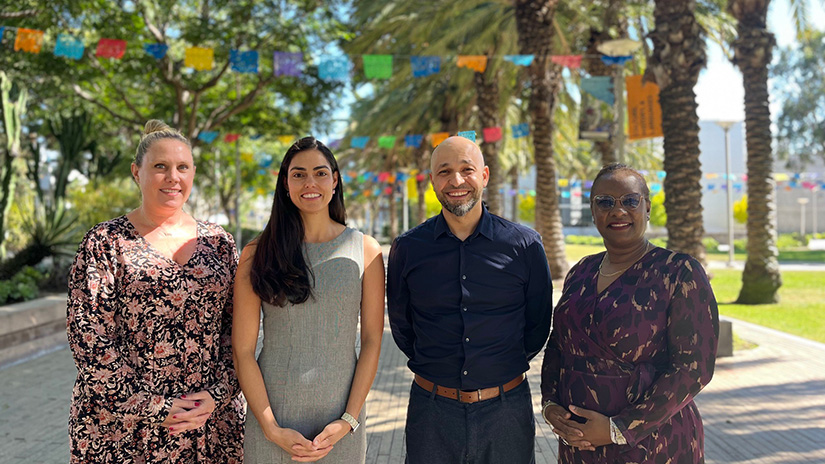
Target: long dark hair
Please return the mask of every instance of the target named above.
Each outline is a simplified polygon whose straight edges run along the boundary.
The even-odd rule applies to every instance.
[[[254,242],[256,246],[251,269],[251,284],[256,294],[264,301],[276,306],[285,306],[287,302],[297,304],[305,302],[313,292],[310,280],[312,273],[303,256],[305,230],[299,210],[288,197],[287,176],[293,158],[299,153],[309,150],[316,150],[323,154],[330,166],[333,174],[338,172],[338,183],[328,207],[330,219],[346,226],[346,213],[343,196],[343,182],[336,159],[328,147],[310,135],[295,142],[287,151],[280,165],[270,217],[266,226]]]

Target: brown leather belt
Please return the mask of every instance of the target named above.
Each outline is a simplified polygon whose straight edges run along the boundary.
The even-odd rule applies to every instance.
[[[435,386],[437,395],[459,401],[463,403],[473,403],[498,397],[500,393],[499,387],[493,387],[470,391],[465,391],[454,388],[449,388],[435,385],[434,383],[416,374],[414,378],[415,383],[430,393]],[[522,383],[526,377],[524,373],[501,386],[504,392],[510,391]]]

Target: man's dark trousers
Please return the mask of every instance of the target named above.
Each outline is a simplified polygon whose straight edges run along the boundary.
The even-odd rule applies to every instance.
[[[411,389],[406,426],[407,464],[535,464],[535,423],[529,386],[526,380],[515,388],[494,398],[474,403],[462,403],[456,400],[436,395],[435,390],[428,392],[413,381]]]

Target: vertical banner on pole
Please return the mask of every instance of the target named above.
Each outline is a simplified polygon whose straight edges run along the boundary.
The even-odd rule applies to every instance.
[[[635,140],[663,136],[661,107],[659,103],[659,88],[655,83],[649,82],[643,84],[641,75],[626,77],[629,140]]]

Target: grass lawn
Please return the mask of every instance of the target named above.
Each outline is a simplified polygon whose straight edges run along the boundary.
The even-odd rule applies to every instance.
[[[782,271],[783,284],[779,291],[780,299],[779,304],[759,305],[741,305],[733,303],[741,287],[741,271],[725,269],[713,269],[714,277],[711,281],[719,306],[720,314],[743,320],[820,342],[825,343],[825,293],[825,272],[807,271]]]
[[[825,272],[809,271],[782,271],[783,284],[779,291],[780,303],[765,305],[740,305],[731,303],[736,299],[741,288],[741,270],[724,269],[714,268],[711,283],[719,305],[720,314],[750,322],[820,342],[825,343]],[[825,252],[817,251],[780,252],[780,261],[815,262],[825,262]],[[565,244],[568,260],[577,260],[584,256],[604,251],[602,246]],[[708,260],[727,260],[727,254],[708,254]],[[745,256],[737,256],[737,260],[744,261]],[[787,259],[794,256],[798,259]]]
[[[778,261],[785,263],[825,263],[825,250],[813,250],[802,249],[798,250],[784,250],[779,252]],[[577,261],[584,256],[597,253],[604,250],[604,246],[569,244],[565,244],[566,252],[569,260],[573,260]],[[710,261],[728,261],[728,253],[712,252],[707,252],[707,259]],[[745,262],[747,255],[744,253],[734,252],[734,260],[738,262]]]

